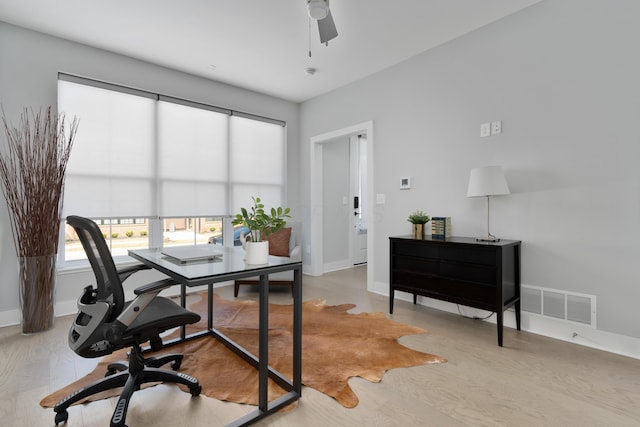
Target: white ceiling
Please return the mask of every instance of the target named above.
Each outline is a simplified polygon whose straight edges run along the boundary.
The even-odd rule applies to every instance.
[[[541,0],[332,0],[330,6],[339,34],[328,46],[320,45],[316,23],[312,22],[310,39],[306,0],[0,0],[0,20],[20,26],[118,53],[189,73],[297,102],[301,102],[367,76],[536,3]],[[308,66],[318,69],[313,77],[303,73]],[[311,44],[312,57],[307,56]]]

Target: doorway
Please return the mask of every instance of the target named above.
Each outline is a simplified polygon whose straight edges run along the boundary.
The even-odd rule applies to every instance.
[[[349,148],[350,201],[351,205],[349,215],[349,246],[351,249],[351,256],[350,263],[352,266],[361,265],[367,263],[367,236],[368,232],[367,227],[368,212],[367,205],[367,189],[368,185],[367,174],[367,136],[364,132],[350,137]]]
[[[353,145],[354,139],[360,135],[361,143],[367,147],[359,152],[362,157],[361,166],[361,176],[366,185],[360,185],[359,189],[358,210],[354,209],[355,201],[349,189],[348,195],[338,194],[338,201],[343,207],[339,209],[348,212],[347,228],[349,237],[348,258],[352,263],[344,268],[353,266],[357,232],[364,241],[361,250],[366,252],[367,288],[370,292],[373,288],[373,253],[374,249],[373,240],[373,221],[369,220],[373,209],[374,192],[373,179],[373,122],[369,121],[356,125],[312,137],[310,141],[311,191],[310,197],[311,205],[311,226],[310,230],[311,252],[311,259],[310,274],[319,276],[325,272],[325,229],[337,223],[328,221],[338,210],[334,207],[325,206],[325,183],[324,179],[325,171],[325,149],[332,143],[342,142],[349,151]],[[348,176],[344,184],[348,189],[354,184]]]

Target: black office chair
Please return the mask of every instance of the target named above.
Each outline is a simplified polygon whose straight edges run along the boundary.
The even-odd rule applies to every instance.
[[[198,396],[202,389],[197,379],[187,375],[158,367],[170,362],[173,370],[179,369],[183,356],[179,354],[166,355],[155,358],[145,358],[141,345],[149,340],[152,351],[162,348],[161,333],[169,329],[198,322],[201,316],[182,307],[171,300],[158,295],[162,289],[177,284],[171,279],[160,280],[137,288],[134,292],[137,298],[125,303],[122,282],[136,272],[148,268],[142,265],[117,270],[101,231],[95,222],[78,216],[68,216],[67,221],[75,230],[83,246],[95,275],[97,287],[87,286],[78,302],[78,312],[69,332],[68,340],[71,348],[82,357],[90,358],[103,356],[125,347],[131,347],[128,366],[124,363],[113,363],[108,366],[105,378],[75,392],[58,402],[54,408],[56,424],[66,422],[68,418],[67,408],[74,403],[99,392],[124,386],[109,425],[124,427],[129,401],[134,391],[139,390],[142,383],[159,381],[180,383],[188,386],[191,396]]]

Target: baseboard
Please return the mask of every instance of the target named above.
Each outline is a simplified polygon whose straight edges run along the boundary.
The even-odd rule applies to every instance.
[[[302,269],[303,274],[313,276],[317,276],[320,274],[315,274],[315,272],[313,270],[311,265],[309,264],[303,264]]]
[[[0,327],[9,326],[15,325],[20,323],[20,314],[19,310],[15,309],[15,310],[0,311]],[[58,315],[56,309],[56,318]]]
[[[351,264],[349,259],[345,259],[347,260],[342,260],[323,264],[323,272],[326,273],[334,271],[342,270],[347,269],[353,267],[353,265]]]
[[[633,358],[640,359],[640,339],[604,331],[564,321],[533,314],[521,311],[521,330],[556,339]],[[452,303],[419,296],[418,304],[452,313],[459,314],[457,305]],[[504,326],[516,329],[515,313],[512,308],[504,313]],[[468,315],[482,317],[486,316],[486,311],[463,306],[464,313]],[[396,299],[413,303],[413,295],[408,293],[396,292]],[[388,283],[376,283],[375,293],[388,297],[388,291],[383,293],[380,289],[388,289]],[[493,316],[484,321],[495,323],[497,319]]]

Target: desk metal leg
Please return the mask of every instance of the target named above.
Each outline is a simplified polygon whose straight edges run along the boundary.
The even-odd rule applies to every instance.
[[[181,284],[181,293],[180,295],[181,307],[186,308],[186,286],[185,284]],[[181,330],[180,337],[181,335],[181,340],[184,340],[186,336],[186,325],[182,325],[180,329],[182,329]]]
[[[213,327],[213,283],[209,283],[208,286],[207,290],[208,294],[208,301],[207,305],[208,309],[208,318],[207,322],[208,328],[210,331]]]
[[[268,275],[264,274],[260,276],[259,295],[259,388],[258,405],[260,410],[266,412],[268,408],[268,319]]]
[[[233,352],[258,369],[258,408],[242,417],[227,425],[227,427],[237,427],[250,425],[294,402],[301,397],[302,379],[302,268],[300,264],[293,270],[294,274],[293,294],[294,298],[293,309],[293,376],[290,381],[280,373],[269,367],[268,352],[269,312],[269,289],[268,274],[260,275],[259,294],[259,342],[258,357],[252,354],[216,329],[212,326],[213,292],[213,284],[209,284],[209,329],[208,333],[212,335]],[[268,397],[268,382],[269,378],[288,392],[284,395],[269,402]]]
[[[301,395],[302,381],[302,271],[300,267],[294,270],[293,323],[293,391]]]

